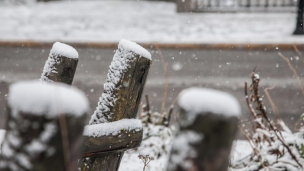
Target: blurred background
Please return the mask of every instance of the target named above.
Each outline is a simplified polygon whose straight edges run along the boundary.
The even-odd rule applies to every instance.
[[[245,120],[250,115],[245,102],[244,87],[244,81],[251,82],[250,75],[255,67],[261,78],[260,86],[262,94],[264,88],[276,86],[269,92],[283,119],[293,128],[304,112],[304,94],[300,91],[303,84],[304,60],[302,53],[304,48],[303,27],[303,3],[298,9],[299,2],[292,0],[193,0],[139,1],[126,0],[116,1],[95,0],[90,1],[72,0],[51,1],[47,0],[0,0],[0,129],[5,127],[6,98],[9,84],[20,80],[39,79],[45,62],[53,43],[58,41],[72,45],[79,53],[79,61],[73,85],[84,91],[90,100],[92,113],[102,92],[109,66],[120,39],[126,39],[137,42],[146,48],[152,54],[153,62],[143,95],[148,95],[153,110],[158,111],[165,110],[174,103],[178,94],[182,89],[193,86],[212,88],[228,92],[237,97],[242,107],[243,116]],[[288,58],[298,75],[301,81],[300,85],[290,67],[278,54],[279,52]],[[271,116],[272,111],[265,96],[265,103]],[[165,109],[160,108],[165,101]]]

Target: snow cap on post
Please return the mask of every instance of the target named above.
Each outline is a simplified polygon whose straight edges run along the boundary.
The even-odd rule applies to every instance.
[[[88,111],[89,107],[89,103],[84,93],[77,89],[73,87],[60,83],[52,83],[52,84],[36,81],[25,81],[12,84],[9,88],[8,106],[12,109],[21,112],[39,115],[44,114],[49,118],[53,118],[61,114],[66,114],[80,116],[84,114]]]
[[[57,42],[56,41],[53,45],[52,50],[51,48],[50,54],[55,55],[66,56],[64,57],[71,58],[78,58],[78,56],[79,56],[77,51],[71,46],[63,43]]]
[[[185,112],[189,114],[186,119],[184,118],[188,124],[192,123],[196,117],[196,115],[199,115],[209,113],[215,114],[222,115],[226,117],[238,116],[242,113],[241,112],[240,106],[236,98],[229,94],[228,93],[216,90],[203,88],[193,87],[192,87],[182,91],[178,100],[178,104]]]
[[[122,39],[121,39],[118,46],[126,50],[126,51],[130,51],[135,53],[150,60],[152,60],[151,55],[146,49],[134,42],[128,40]]]

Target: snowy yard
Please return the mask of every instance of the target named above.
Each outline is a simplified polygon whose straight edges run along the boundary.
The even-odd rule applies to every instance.
[[[4,5],[0,6],[0,19],[1,23],[0,32],[0,41],[33,41],[52,42],[56,41],[69,42],[117,42],[122,38],[131,40],[141,43],[149,43],[153,42],[160,43],[292,43],[304,43],[304,38],[291,35],[295,27],[296,13],[232,13],[226,14],[206,13],[182,14],[176,13],[176,7],[174,3],[158,2],[132,1],[58,1],[60,2],[40,3],[16,6],[10,5]]]

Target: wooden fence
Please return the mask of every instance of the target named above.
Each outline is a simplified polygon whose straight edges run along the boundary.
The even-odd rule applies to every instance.
[[[140,46],[132,42],[121,40],[110,67],[107,80],[104,86],[104,90],[97,107],[91,118],[89,125],[83,126],[85,110],[73,110],[75,99],[58,101],[60,110],[55,110],[55,117],[48,118],[49,103],[46,107],[38,106],[41,110],[35,114],[29,111],[15,110],[15,103],[9,105],[6,137],[0,158],[0,171],[12,171],[16,170],[23,171],[74,171],[78,170],[85,171],[118,171],[124,152],[128,149],[138,147],[142,140],[143,132],[140,120],[135,119],[142,94],[152,60],[150,54]],[[167,170],[174,171],[206,170],[213,171],[226,171],[232,142],[237,132],[237,117],[240,113],[238,103],[230,96],[221,92],[197,88],[191,88],[182,92],[179,98],[178,105],[180,110],[179,129],[174,141],[178,144],[173,146]],[[55,43],[43,70],[39,84],[44,93],[50,93],[43,87],[59,84],[54,82],[59,82],[71,85],[74,77],[78,61],[78,55],[77,51],[66,45]],[[53,123],[54,135],[41,143],[36,142],[48,128],[43,125]],[[36,95],[24,100],[39,101],[41,93],[32,93]],[[71,98],[65,92],[61,90],[62,97]],[[18,97],[25,98],[21,92],[15,91]],[[30,103],[32,108],[37,108],[37,103]],[[51,104],[54,98],[46,98]],[[210,110],[209,106],[217,106]],[[82,115],[68,115],[78,113]],[[36,153],[31,153],[31,148]],[[67,48],[69,53],[64,52]],[[47,84],[40,82],[51,82]],[[60,106],[61,103],[67,106]],[[34,125],[39,125],[36,129]]]

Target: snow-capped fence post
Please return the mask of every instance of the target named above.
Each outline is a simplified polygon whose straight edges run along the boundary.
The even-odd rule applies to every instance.
[[[17,171],[15,170],[40,171],[44,170],[69,171],[76,170],[78,160],[81,155],[81,150],[83,139],[83,132],[85,116],[89,108],[89,103],[84,93],[77,89],[61,83],[54,83],[50,84],[37,81],[28,81],[15,83],[9,87],[9,96],[7,101],[8,111],[7,132],[2,147],[2,156],[0,156],[0,171]],[[64,116],[64,120],[61,120],[62,116]]]
[[[237,134],[238,120],[237,116],[241,114],[239,103],[237,101],[234,97],[227,93],[209,89],[197,88],[190,88],[181,92],[178,102],[180,110],[180,116],[179,121],[180,129],[173,141],[173,144],[170,159],[168,167],[168,171],[200,171],[204,170],[209,171],[227,171],[230,152],[233,141]]]
[[[78,62],[78,52],[72,47],[68,45],[59,42],[55,42],[57,43],[54,43],[47,60],[43,69],[43,72],[40,79],[41,81],[52,82],[60,82],[65,83],[69,85],[71,85],[75,74]]]
[[[79,166],[81,171],[117,171],[124,153],[128,149],[138,147],[142,140],[143,131],[142,128],[141,121],[134,119],[136,117],[143,90],[152,60],[149,52],[137,44],[126,40],[121,40],[116,51],[107,76],[107,81],[104,86],[104,91],[100,98],[97,108],[91,118],[89,125],[85,127],[84,136],[85,137],[83,158]]]

